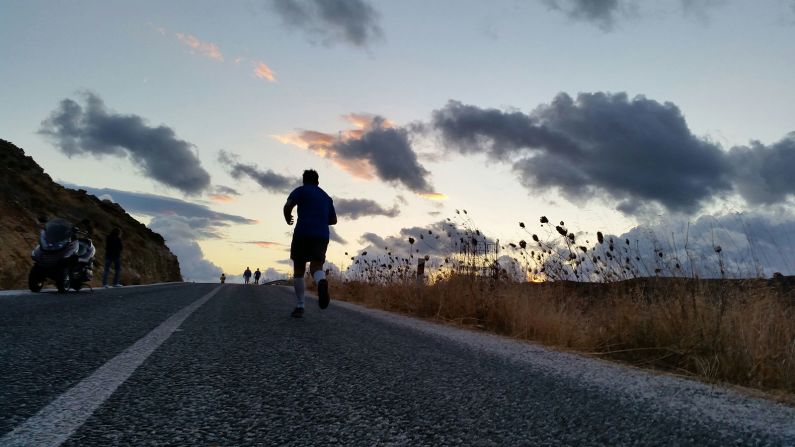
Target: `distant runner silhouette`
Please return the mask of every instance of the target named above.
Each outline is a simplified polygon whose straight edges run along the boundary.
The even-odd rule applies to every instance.
[[[303,172],[303,185],[290,192],[283,210],[285,220],[289,226],[293,224],[292,208],[298,207],[298,220],[292,237],[290,256],[294,264],[294,286],[296,297],[296,306],[291,315],[297,318],[302,317],[304,313],[305,297],[305,288],[304,277],[306,270],[306,263],[310,262],[310,272],[318,287],[319,308],[324,309],[329,305],[330,299],[327,280],[323,268],[330,236],[329,225],[337,224],[337,216],[333,205],[333,201],[327,193],[319,187],[319,176],[317,172],[310,169]]]

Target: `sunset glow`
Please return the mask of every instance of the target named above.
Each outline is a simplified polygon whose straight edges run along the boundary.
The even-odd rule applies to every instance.
[[[281,213],[289,192],[301,184],[304,169],[317,170],[321,186],[341,209],[328,250],[329,265],[350,267],[351,253],[373,252],[378,246],[412,247],[436,266],[472,233],[484,244],[527,246],[498,252],[506,266],[547,238],[560,238],[558,225],[576,240],[574,260],[565,241],[558,239],[566,264],[588,263],[579,247],[594,243],[596,231],[618,240],[630,240],[642,259],[661,259],[655,250],[673,258],[714,259],[719,245],[726,265],[741,265],[744,259],[760,259],[755,273],[790,272],[790,232],[795,230],[795,184],[788,172],[795,146],[793,133],[795,12],[788,1],[608,1],[464,2],[445,0],[423,3],[366,0],[265,2],[252,4],[201,2],[188,7],[162,2],[11,2],[0,16],[0,52],[7,63],[0,76],[7,87],[0,110],[0,136],[23,149],[55,180],[112,200],[162,236],[185,264],[185,278],[216,278],[219,271],[241,272],[246,265],[290,270],[288,249],[294,228]]]

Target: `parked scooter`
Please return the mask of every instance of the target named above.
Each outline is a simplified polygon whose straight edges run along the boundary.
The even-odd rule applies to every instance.
[[[76,228],[72,223],[60,218],[55,218],[46,222],[44,229],[40,233],[39,243],[32,253],[34,264],[29,274],[29,289],[34,292],[39,292],[48,278],[54,280],[58,293],[64,293],[71,288],[78,291],[93,278],[93,262],[96,251],[89,234]]]

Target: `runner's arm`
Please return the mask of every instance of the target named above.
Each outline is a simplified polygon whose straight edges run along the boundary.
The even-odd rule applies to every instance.
[[[335,209],[333,205],[333,201],[332,201],[329,208],[329,219],[328,224],[331,225],[335,225],[337,222],[337,217]]]
[[[292,225],[294,223],[294,219],[292,215],[292,210],[296,205],[292,198],[288,197],[288,199],[283,209],[284,216],[285,220],[288,225]]]

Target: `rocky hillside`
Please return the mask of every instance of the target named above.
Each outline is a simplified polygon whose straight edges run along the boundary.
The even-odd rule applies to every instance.
[[[31,157],[25,155],[24,151],[11,143],[0,139],[0,289],[22,289],[27,287],[27,275],[32,264],[30,253],[37,243],[39,232],[42,226],[38,221],[39,216],[61,217],[76,223],[88,218],[92,225],[93,240],[97,250],[97,260],[99,264],[95,269],[93,286],[101,285],[101,278],[105,236],[117,225],[123,232],[124,250],[122,256],[122,284],[143,284],[159,282],[182,281],[177,258],[165,244],[163,238],[127,214],[119,205],[106,201],[102,201],[82,190],[72,190],[55,183]]]

